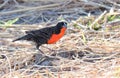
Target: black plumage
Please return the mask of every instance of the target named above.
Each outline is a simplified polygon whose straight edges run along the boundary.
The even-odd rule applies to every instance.
[[[59,22],[56,26],[43,28],[41,29],[29,31],[26,31],[26,35],[23,36],[12,41],[14,42],[20,40],[25,40],[32,41],[36,43],[36,48],[41,51],[39,48],[39,46],[41,46],[43,44],[47,44],[47,41],[51,38],[52,34],[59,34],[62,27],[67,25],[67,23],[65,22]]]

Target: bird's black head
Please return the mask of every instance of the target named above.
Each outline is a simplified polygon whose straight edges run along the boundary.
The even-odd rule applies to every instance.
[[[63,27],[67,28],[67,23],[65,22],[58,22],[57,27],[61,27],[59,28]]]

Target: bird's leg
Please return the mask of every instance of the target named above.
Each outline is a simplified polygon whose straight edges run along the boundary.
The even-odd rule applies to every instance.
[[[51,51],[56,51],[52,49],[44,46],[41,46]]]
[[[36,46],[37,50],[38,50],[42,53],[40,54],[44,54],[44,52],[43,51],[39,49],[39,45],[37,44]]]
[[[43,46],[41,46],[51,51],[53,51],[53,50],[47,47]]]
[[[57,50],[54,50],[45,46],[40,46],[43,47],[51,51],[53,53],[51,54],[56,54]]]
[[[48,57],[52,57],[52,58],[54,57],[44,54],[44,52],[43,51],[39,49],[39,45],[37,43],[36,47],[38,51],[39,50],[42,55],[42,56],[50,58]]]

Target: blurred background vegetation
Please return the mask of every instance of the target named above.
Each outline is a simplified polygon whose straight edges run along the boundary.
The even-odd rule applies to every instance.
[[[0,0],[0,56],[1,54],[0,61],[0,78],[119,78],[120,76],[120,20],[120,0]],[[63,38],[55,44],[49,45],[45,45],[45,46],[56,50],[58,52],[55,54],[57,58],[43,58],[30,43],[25,41],[13,43],[12,40],[19,37],[23,35],[26,30],[31,30],[40,28],[48,26],[55,25],[58,21],[62,21],[60,20],[66,20],[68,23],[68,30]],[[52,52],[51,52],[46,49],[42,47],[41,49],[48,55],[52,54]]]

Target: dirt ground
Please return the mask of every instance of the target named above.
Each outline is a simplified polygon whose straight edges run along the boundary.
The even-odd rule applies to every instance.
[[[120,76],[120,25],[119,27],[120,21],[119,5],[120,1],[118,0],[63,0],[58,0],[60,1],[54,0],[0,0],[0,78],[119,78]],[[58,21],[65,20],[68,22],[68,28],[66,33],[64,37],[57,42],[56,44],[44,45],[40,47],[42,51],[47,55],[43,57],[35,47],[34,43],[25,41],[11,42],[16,38],[20,37],[25,34],[25,31],[30,30],[37,29],[41,28],[55,25]],[[18,18],[18,20],[13,24],[9,24],[8,20],[12,20]],[[49,50],[48,48],[53,49]]]

